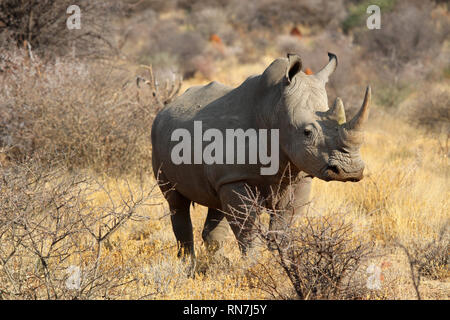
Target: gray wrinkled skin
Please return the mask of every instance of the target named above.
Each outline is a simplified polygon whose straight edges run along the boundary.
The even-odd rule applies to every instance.
[[[229,223],[244,254],[252,241],[251,225],[256,213],[249,210],[245,213],[239,212],[245,202],[240,195],[247,195],[248,189],[259,192],[265,206],[281,208],[292,206],[294,210],[285,210],[296,214],[301,211],[308,200],[313,177],[329,181],[359,181],[363,176],[364,164],[359,155],[359,149],[363,139],[363,126],[368,116],[370,88],[367,89],[363,104],[358,114],[346,123],[344,106],[338,97],[332,108],[328,107],[325,85],[337,65],[336,55],[329,54],[330,62],[315,75],[307,75],[301,71],[301,59],[296,55],[289,54],[287,58],[278,58],[260,75],[250,77],[235,89],[215,82],[202,86],[192,87],[163,109],[157,116],[152,127],[153,169],[170,208],[173,229],[180,248],[179,255],[183,254],[194,256],[193,237],[189,208],[193,201],[209,208],[202,236],[207,246],[212,247],[223,241]],[[171,150],[178,142],[170,142],[172,132],[178,128],[187,128],[193,137],[193,121],[202,121],[204,131],[209,128],[217,128],[225,134],[225,129],[279,129],[280,139],[279,172],[273,176],[260,175],[261,164],[233,165],[173,164],[171,160]],[[293,217],[272,217],[270,227],[273,231],[281,228]],[[274,200],[271,196],[276,189],[280,196]],[[294,195],[294,202],[289,200],[290,190]]]

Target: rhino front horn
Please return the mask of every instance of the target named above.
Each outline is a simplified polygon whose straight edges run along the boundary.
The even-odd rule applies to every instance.
[[[366,90],[364,100],[362,106],[359,111],[349,123],[348,128],[352,130],[362,130],[364,125],[368,118],[369,114],[371,95],[371,88],[369,85]]]

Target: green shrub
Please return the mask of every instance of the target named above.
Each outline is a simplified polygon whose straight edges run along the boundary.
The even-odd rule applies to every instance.
[[[373,5],[377,5],[380,7],[381,13],[390,12],[394,7],[397,0],[371,0],[355,5],[350,5],[349,10],[349,14],[347,18],[342,22],[342,27],[344,32],[347,33],[353,29],[359,27],[365,27],[365,21],[368,16],[366,11],[368,6]]]

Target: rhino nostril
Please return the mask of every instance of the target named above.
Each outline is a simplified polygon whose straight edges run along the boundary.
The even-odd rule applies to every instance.
[[[339,167],[335,165],[329,165],[328,167],[328,171],[329,170],[336,174],[340,174],[341,172],[341,171]]]

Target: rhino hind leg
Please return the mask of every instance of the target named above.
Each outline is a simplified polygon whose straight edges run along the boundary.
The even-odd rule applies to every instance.
[[[178,246],[178,257],[182,257],[185,258],[190,256],[193,261],[195,258],[192,223],[190,215],[190,207],[191,201],[179,193],[165,177],[163,172],[159,171],[158,176],[158,183],[161,190],[169,205],[171,217],[172,228],[176,238]]]
[[[209,252],[214,253],[222,247],[223,243],[226,239],[227,235],[229,234],[229,230],[228,223],[223,212],[219,210],[213,208],[209,208],[208,212],[203,229],[202,236],[205,245]]]
[[[184,258],[189,256],[193,259],[195,257],[193,236],[193,231],[189,208],[190,204],[190,200],[189,200],[176,191],[173,190],[166,193],[166,198],[169,204],[170,211],[171,215],[171,220],[173,231],[175,235],[178,245],[178,257],[182,257]]]

